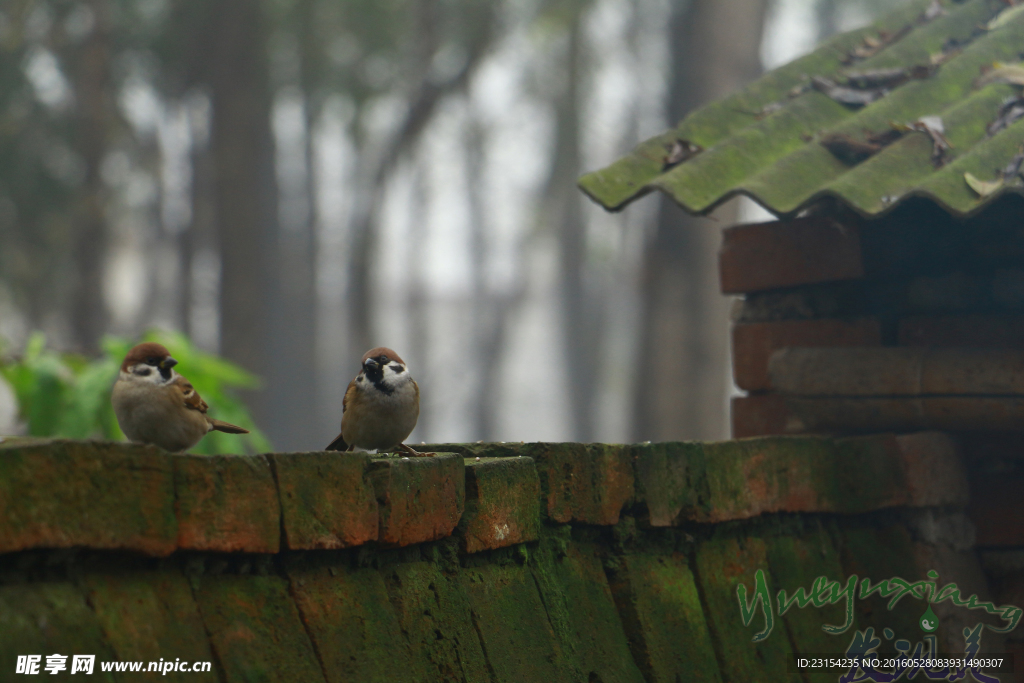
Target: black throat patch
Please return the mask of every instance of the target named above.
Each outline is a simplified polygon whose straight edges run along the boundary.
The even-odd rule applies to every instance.
[[[394,388],[387,386],[383,380],[383,366],[370,366],[364,368],[364,376],[373,384],[374,388],[388,396],[394,392]]]

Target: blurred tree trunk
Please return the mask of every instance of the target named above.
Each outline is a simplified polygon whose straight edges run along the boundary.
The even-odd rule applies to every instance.
[[[211,11],[209,80],[212,98],[211,146],[215,176],[214,189],[218,249],[221,261],[220,296],[220,353],[262,377],[272,368],[268,351],[270,297],[277,287],[271,250],[277,235],[277,195],[274,166],[274,151],[270,117],[271,97],[268,70],[266,30],[259,0],[217,0]],[[279,399],[271,400],[272,392],[266,389],[251,400],[257,422],[266,423],[273,411],[282,411]]]
[[[727,404],[729,385],[728,299],[720,293],[717,272],[717,252],[720,242],[719,230],[736,222],[735,202],[713,214],[717,221],[689,216],[666,197],[662,197],[655,234],[646,251],[644,271],[644,310],[635,384],[634,437],[638,440],[720,439],[728,435]],[[761,70],[759,55],[767,0],[693,0],[676,4],[672,17],[671,79],[667,117],[674,125],[693,109],[730,93],[758,75]]]
[[[554,157],[549,178],[544,191],[544,206],[547,219],[558,237],[560,261],[559,295],[564,337],[562,348],[569,392],[573,441],[591,441],[594,437],[594,400],[599,372],[599,329],[596,303],[585,287],[587,260],[586,227],[582,211],[581,196],[574,180],[581,165],[579,88],[583,74],[581,16],[577,16],[567,30],[567,44],[563,72],[565,81],[554,102],[556,119]]]
[[[103,279],[107,242],[105,211],[106,193],[100,169],[117,115],[111,85],[111,26],[107,0],[93,0],[88,3],[96,22],[72,63],[72,77],[76,103],[74,122],[74,147],[84,163],[84,179],[74,212],[72,253],[75,266],[75,278],[70,299],[70,319],[74,345],[83,352],[96,351],[101,336],[106,332],[109,318],[103,295]]]
[[[279,286],[272,296],[271,356],[274,360],[267,383],[277,405],[289,406],[287,410],[272,410],[267,415],[266,430],[271,441],[291,450],[320,450],[335,434],[318,433],[316,356],[315,227],[317,222],[314,183],[312,139],[316,106],[316,56],[312,54],[315,19],[312,0],[301,0],[296,4],[299,71],[298,75],[304,114],[301,150],[287,150],[302,155],[305,177],[301,189],[289,187],[281,188],[291,205],[287,222],[282,218],[274,254]]]

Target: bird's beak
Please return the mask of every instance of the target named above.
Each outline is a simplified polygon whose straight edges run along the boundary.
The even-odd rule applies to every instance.
[[[375,368],[379,367],[379,363],[373,358],[369,358],[364,361],[363,365],[365,369]]]
[[[168,370],[174,367],[178,362],[173,358],[169,356],[159,363],[159,366],[161,369]]]

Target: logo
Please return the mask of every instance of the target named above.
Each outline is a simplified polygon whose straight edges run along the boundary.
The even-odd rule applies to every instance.
[[[998,679],[982,673],[981,668],[1002,666],[1003,658],[979,658],[981,636],[984,628],[996,633],[1009,633],[1017,627],[1023,612],[1019,607],[979,601],[977,595],[964,597],[955,582],[938,587],[938,573],[932,570],[927,573],[930,580],[910,582],[896,576],[873,584],[869,578],[858,580],[858,575],[850,575],[844,583],[819,576],[809,588],[799,587],[790,595],[784,588],[772,596],[762,569],[755,571],[753,591],[749,599],[747,586],[742,583],[736,587],[743,626],[750,626],[759,610],[763,614],[764,628],[752,636],[753,643],[768,639],[774,629],[776,613],[781,617],[794,606],[804,610],[809,604],[817,608],[844,602],[845,618],[843,625],[822,625],[822,631],[834,636],[843,634],[853,625],[855,600],[864,600],[875,595],[889,599],[887,607],[890,612],[905,597],[926,601],[925,609],[917,623],[926,636],[912,647],[910,640],[898,639],[893,644],[898,654],[882,656],[876,653],[882,642],[871,628],[855,632],[843,658],[799,658],[797,666],[810,667],[849,668],[848,672],[839,679],[840,683],[867,681],[882,683],[899,680],[906,674],[908,681],[923,670],[929,680],[963,681],[968,674],[981,683],[998,683]],[[931,607],[944,602],[970,610],[983,610],[988,614],[997,615],[1004,623],[1000,625],[978,623],[972,628],[963,628],[964,641],[964,657],[947,657],[939,654],[935,635],[940,621]],[[887,627],[881,635],[891,641],[896,635]]]

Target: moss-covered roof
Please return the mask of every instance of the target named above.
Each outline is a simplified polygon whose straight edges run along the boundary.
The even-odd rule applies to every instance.
[[[866,217],[881,214],[910,196],[928,196],[954,215],[969,215],[1005,192],[1024,193],[1024,183],[1019,175],[1024,139],[1024,116],[1013,121],[1015,104],[1024,113],[1020,82],[1024,70],[1011,66],[1024,59],[1024,6],[1011,7],[1003,0],[913,0],[869,27],[834,37],[812,53],[764,75],[746,88],[688,115],[677,127],[639,145],[631,154],[581,179],[580,188],[607,209],[617,210],[654,189],[661,189],[692,214],[705,214],[734,195],[746,194],[777,215],[791,215],[824,197],[836,197]],[[997,186],[971,188],[966,175],[983,183],[1003,181]],[[862,107],[848,101],[857,99],[874,100]]]

